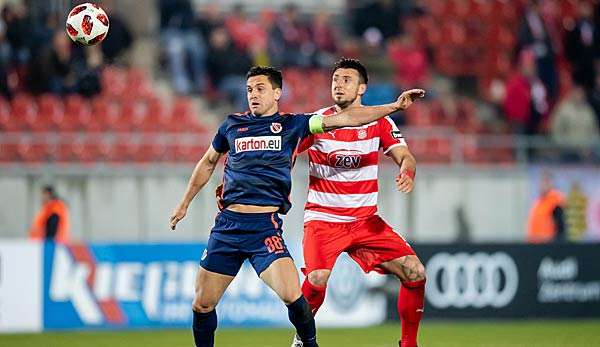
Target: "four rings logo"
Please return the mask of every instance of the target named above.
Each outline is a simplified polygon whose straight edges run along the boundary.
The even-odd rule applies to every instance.
[[[433,256],[426,265],[428,279],[426,293],[428,301],[436,308],[446,308],[450,307],[463,308],[469,307],[480,308],[491,306],[495,308],[500,308],[509,304],[516,294],[519,282],[517,266],[512,258],[504,252],[498,252],[491,254],[479,252],[474,254],[460,253],[455,254],[439,253]]]
[[[235,143],[236,153],[248,151],[281,151],[281,136],[258,136],[256,137],[250,137],[236,138]]]

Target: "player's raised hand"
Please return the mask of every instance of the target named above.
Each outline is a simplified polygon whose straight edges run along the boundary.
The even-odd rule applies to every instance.
[[[178,205],[180,206],[176,207],[172,214],[170,218],[170,226],[171,230],[175,230],[177,223],[185,217],[187,212],[187,206],[182,205]]]
[[[411,89],[406,91],[405,91],[398,97],[397,102],[398,106],[400,110],[404,110],[408,108],[416,99],[421,98],[425,96],[425,90],[421,89]]]
[[[405,172],[403,172],[396,177],[396,184],[398,191],[405,193],[409,193],[413,190],[414,182],[413,178],[408,174]]]

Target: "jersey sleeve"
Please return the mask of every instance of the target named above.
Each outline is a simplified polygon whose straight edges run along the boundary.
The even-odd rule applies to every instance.
[[[402,134],[392,119],[388,117],[384,117],[377,122],[379,122],[380,136],[380,146],[386,155],[392,148],[398,146],[408,146]]]
[[[220,153],[224,153],[229,152],[230,148],[228,140],[226,136],[227,121],[226,121],[222,123],[214,137],[212,141],[212,146],[216,151]]]
[[[296,114],[292,116],[293,121],[293,125],[302,140],[312,134],[311,129],[310,123],[312,117],[321,117],[323,116],[312,114]]]
[[[314,143],[314,135],[310,135],[302,139],[301,140],[297,148],[297,153],[301,153],[309,149]]]

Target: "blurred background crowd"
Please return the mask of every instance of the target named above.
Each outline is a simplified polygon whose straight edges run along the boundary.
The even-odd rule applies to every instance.
[[[418,87],[428,90],[427,99],[394,116],[418,162],[423,186],[406,199],[382,188],[382,209],[391,211],[388,218],[420,240],[521,240],[539,215],[544,221],[557,216],[541,211],[561,211],[561,238],[586,239],[585,232],[600,235],[600,206],[597,165],[600,161],[600,31],[600,7],[596,0],[335,0],[246,1],[222,0],[105,0],[100,3],[110,17],[110,32],[100,46],[82,47],[69,41],[63,25],[69,8],[84,1],[58,0],[0,0],[0,169],[0,186],[8,188],[6,207],[19,200],[21,214],[6,216],[5,233],[22,235],[23,221],[30,221],[40,188],[54,182],[76,209],[73,225],[79,236],[121,237],[120,230],[137,231],[136,237],[161,237],[162,216],[184,187],[190,166],[201,157],[218,123],[228,114],[246,110],[245,74],[252,65],[272,65],[284,70],[284,95],[279,106],[286,112],[311,112],[330,105],[331,64],[341,57],[359,58],[371,73],[364,104],[392,102],[402,89]],[[203,230],[204,217],[212,219],[212,202],[189,230],[186,237]],[[174,180],[156,181],[163,193],[143,182],[164,174]],[[303,204],[305,180],[296,180],[298,207]],[[129,209],[137,210],[133,219],[112,217]],[[559,190],[564,198],[545,201],[546,193]],[[394,170],[382,169],[382,182],[391,181]],[[301,220],[301,209],[293,210],[291,219]],[[110,175],[112,185],[95,175]],[[560,170],[548,174],[538,166]],[[563,173],[561,163],[574,169]],[[11,183],[16,174],[21,184]],[[490,196],[496,197],[490,209]],[[111,194],[123,190],[129,194]]]
[[[200,129],[211,123],[210,113],[223,114],[246,109],[244,75],[251,65],[272,65],[284,69],[285,93],[282,109],[292,112],[310,112],[331,103],[328,90],[331,64],[341,56],[358,58],[368,67],[372,80],[364,102],[372,104],[390,101],[403,88],[420,87],[429,90],[429,100],[394,118],[399,124],[414,127],[413,146],[424,161],[516,162],[520,155],[568,162],[599,161],[600,125],[600,80],[597,76],[600,14],[596,1],[559,0],[337,1],[321,8],[296,2],[262,6],[240,3],[182,0],[160,0],[147,2],[147,8],[135,8],[141,16],[131,16],[126,1],[106,1],[102,3],[110,18],[110,33],[101,46],[84,48],[72,44],[64,33],[64,20],[72,1],[30,1],[3,1],[0,25],[0,129],[16,131],[26,130],[34,124],[8,124],[11,110],[33,114],[54,127],[85,131],[94,130],[85,120],[53,120],[51,116],[61,117],[65,107],[70,117],[89,106],[93,116],[103,118],[110,108],[141,109],[138,122],[162,116],[141,114],[147,109],[155,110],[164,104],[164,94],[173,95],[175,105],[169,102],[163,108],[190,109],[185,129]],[[456,134],[517,135],[538,135],[524,138],[467,137],[459,146],[455,142]],[[137,42],[151,41],[156,49],[133,49]],[[118,128],[119,119],[109,120],[95,127]],[[140,130],[135,120],[120,127],[133,131]],[[4,160],[30,160],[16,149],[15,156]],[[138,65],[135,55],[144,55],[149,63]],[[166,94],[156,89],[164,81]],[[82,101],[72,93],[92,98]],[[491,150],[485,145],[498,139]],[[145,30],[139,30],[140,22],[145,20]],[[153,158],[165,159],[155,152]]]

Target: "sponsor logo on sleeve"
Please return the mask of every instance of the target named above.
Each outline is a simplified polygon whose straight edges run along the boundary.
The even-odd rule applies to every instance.
[[[403,136],[401,132],[399,131],[391,131],[391,136],[395,139],[403,139]]]

